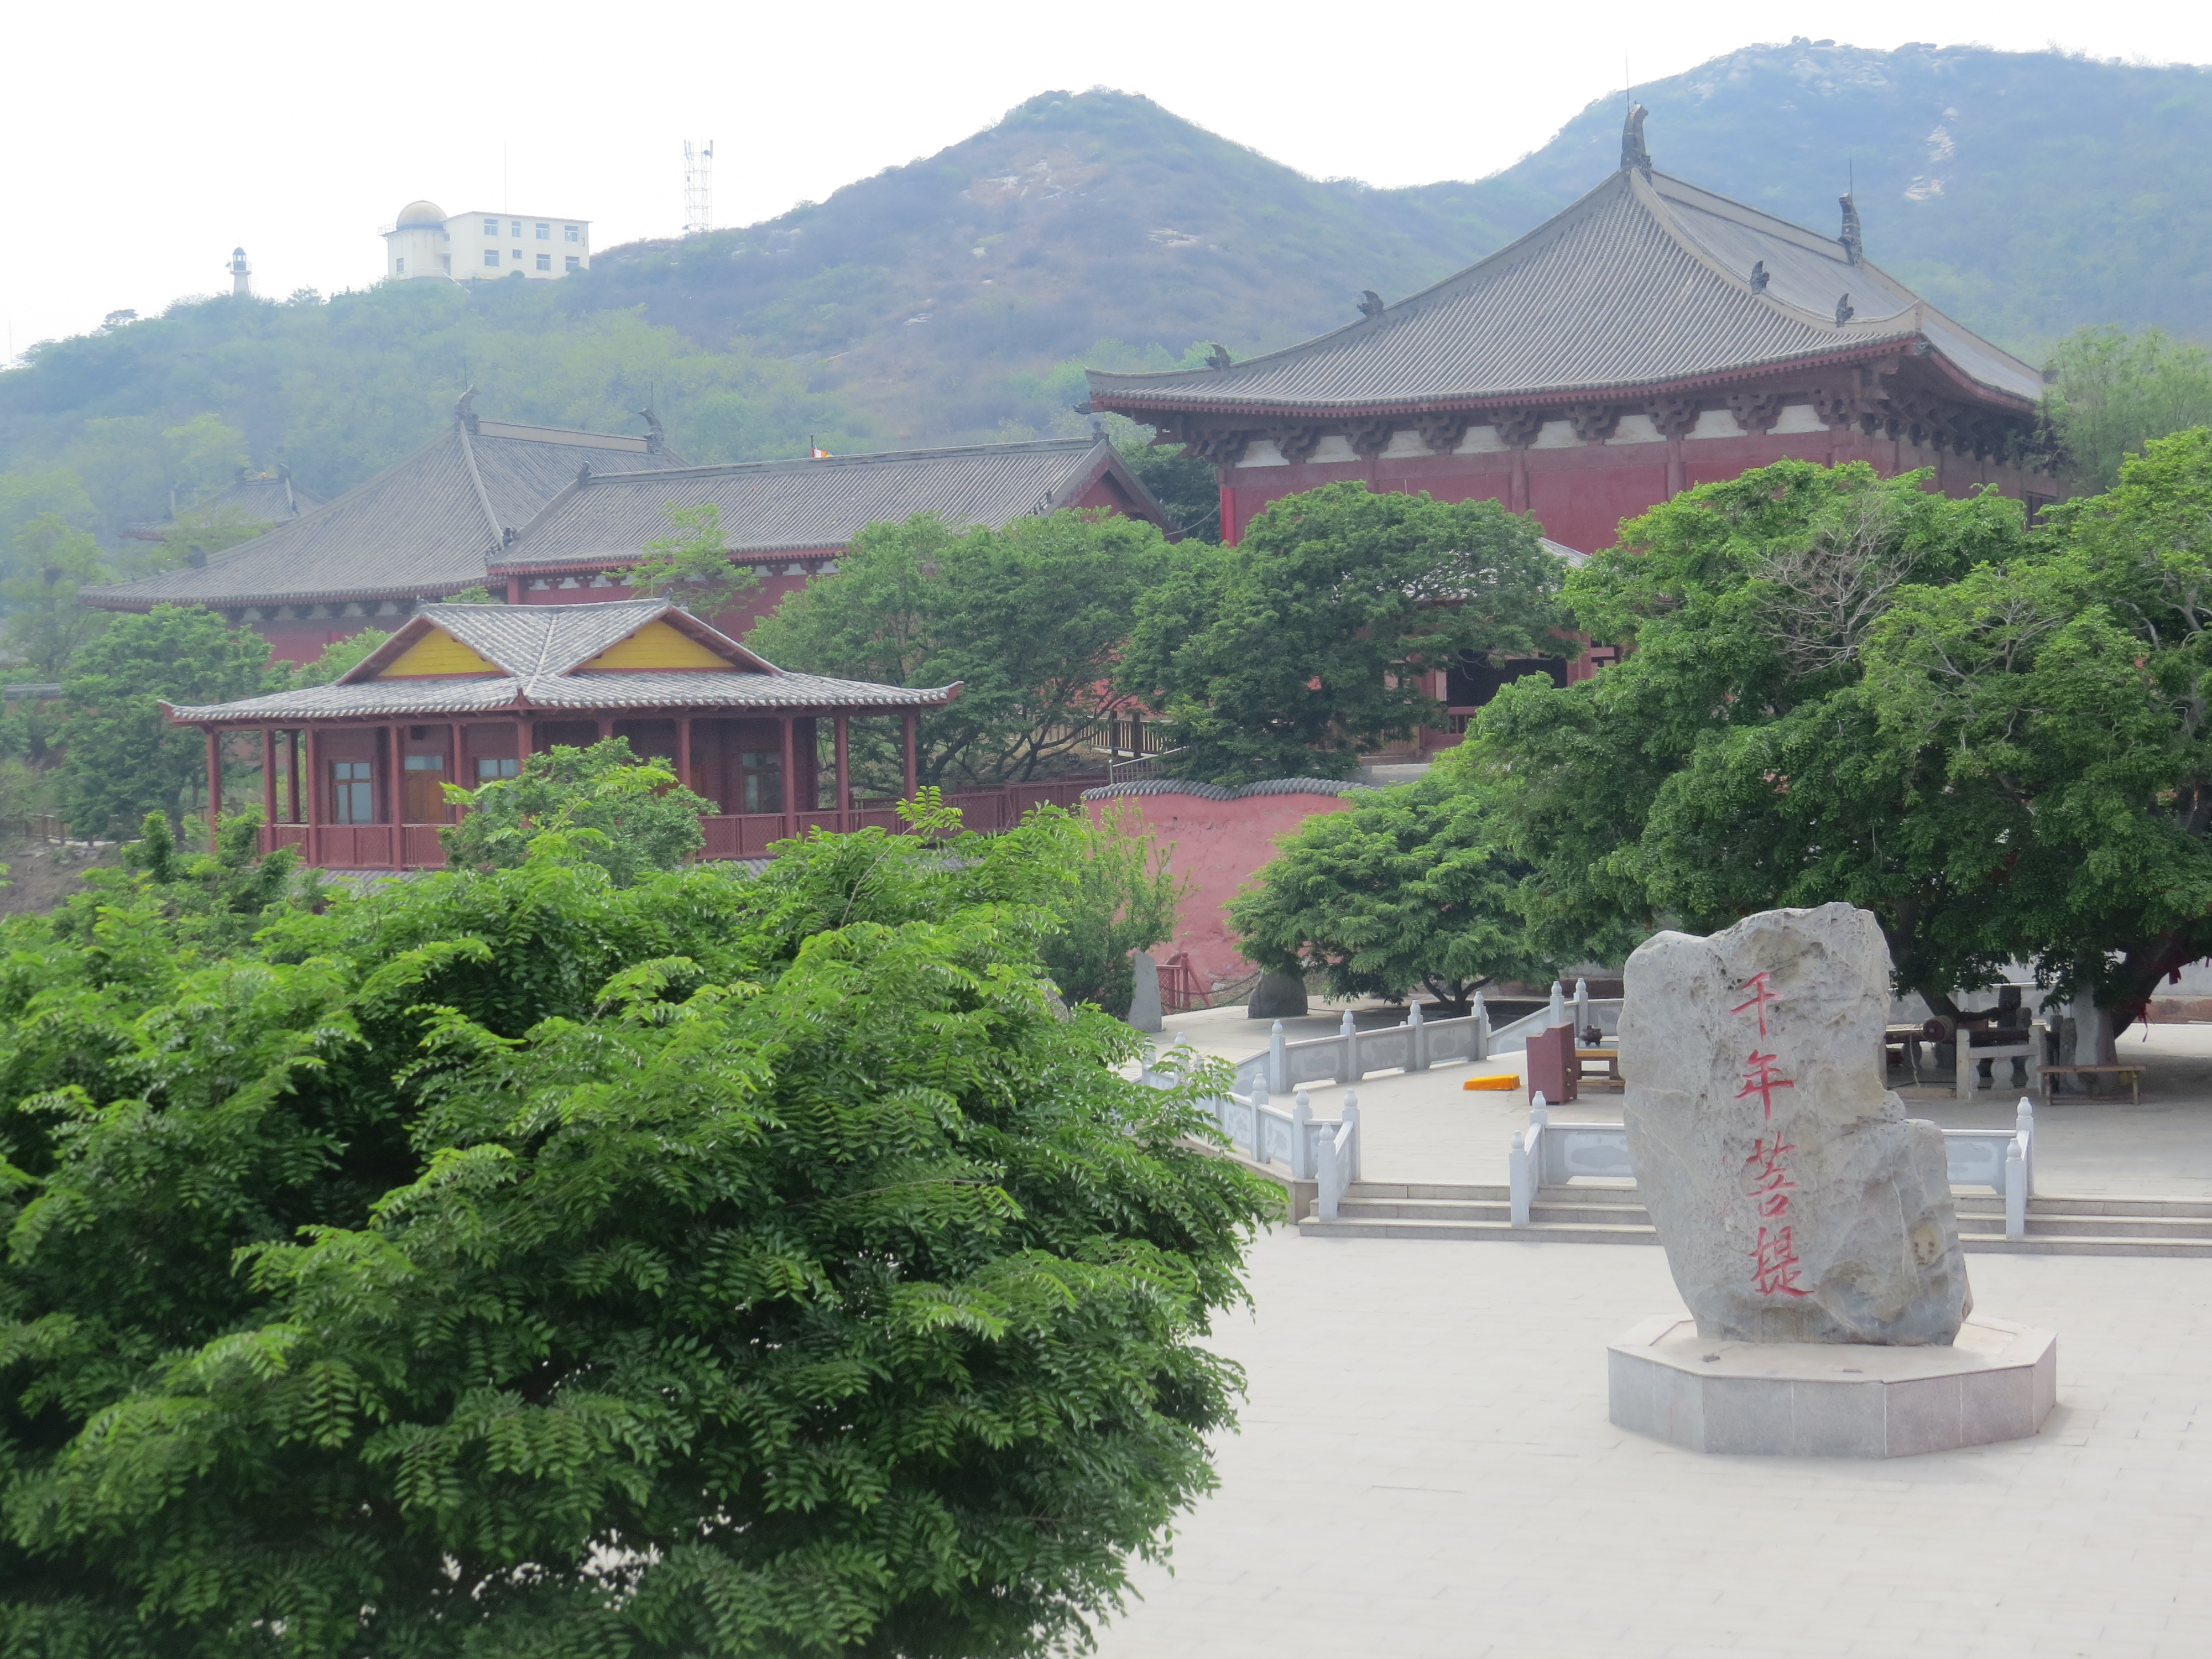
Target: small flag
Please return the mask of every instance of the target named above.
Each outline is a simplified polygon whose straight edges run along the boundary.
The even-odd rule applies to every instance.
[[[813,434],[809,434],[809,459],[830,459],[830,453],[815,445]]]

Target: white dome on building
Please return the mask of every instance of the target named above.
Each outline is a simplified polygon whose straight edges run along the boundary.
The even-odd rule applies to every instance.
[[[428,200],[417,200],[410,204],[400,211],[397,222],[397,228],[426,226],[442,226],[447,217],[441,207]]]

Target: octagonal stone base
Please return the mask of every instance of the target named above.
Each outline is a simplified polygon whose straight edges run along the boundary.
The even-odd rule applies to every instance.
[[[1670,1316],[1644,1321],[1609,1347],[1609,1419],[1614,1425],[1699,1452],[1863,1457],[1902,1456],[2033,1436],[2055,1404],[2057,1338],[2050,1332],[1976,1316],[1968,1318],[1952,1347],[1812,1344],[1757,1344],[1701,1339],[1689,1318]]]

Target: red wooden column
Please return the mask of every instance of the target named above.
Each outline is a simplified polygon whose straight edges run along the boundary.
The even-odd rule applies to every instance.
[[[532,748],[532,721],[526,716],[517,721],[517,751],[518,769],[526,766],[531,757]]]
[[[305,728],[304,743],[306,755],[307,817],[307,862],[320,866],[322,858],[319,830],[322,822],[319,752],[317,727]]]
[[[401,808],[398,780],[401,745],[396,724],[388,723],[381,728],[383,738],[383,763],[374,769],[381,775],[372,778],[381,806],[391,866],[399,868],[402,860]]]
[[[287,732],[286,747],[288,809],[287,822],[296,824],[301,822],[301,784],[300,773],[301,760],[301,732],[297,727]]]
[[[204,728],[206,741],[206,755],[209,771],[209,805],[208,820],[209,849],[211,854],[216,850],[218,827],[222,805],[222,781],[220,738],[214,727]]]
[[[903,763],[905,798],[911,800],[917,792],[918,757],[918,714],[910,710],[903,714]]]
[[[272,727],[261,730],[264,823],[271,849],[274,846],[273,826],[276,819],[275,769],[275,735]]]
[[[840,712],[834,720],[836,787],[836,805],[840,817],[840,830],[846,830],[852,827],[843,820],[853,811],[848,761],[848,714]]]
[[[680,786],[697,793],[692,776],[692,717],[684,715],[677,718],[677,767]]]
[[[449,721],[449,771],[446,781],[463,788],[471,787],[473,781],[465,779],[463,775],[465,765],[464,735],[461,722]],[[441,823],[455,821],[454,809],[441,805],[438,818]]]
[[[787,834],[796,834],[796,805],[793,717],[787,714],[780,717],[781,744],[781,791]]]

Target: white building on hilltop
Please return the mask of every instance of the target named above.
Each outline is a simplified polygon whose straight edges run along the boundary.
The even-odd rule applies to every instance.
[[[434,203],[419,199],[403,209],[396,222],[381,232],[387,244],[387,276],[394,278],[448,277],[459,280],[497,277],[517,272],[532,279],[555,278],[590,266],[589,221],[571,217],[473,211],[448,217]]]

